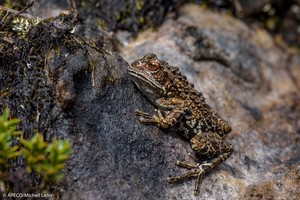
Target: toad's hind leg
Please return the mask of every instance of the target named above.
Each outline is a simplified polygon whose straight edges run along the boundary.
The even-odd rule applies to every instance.
[[[175,182],[183,180],[187,178],[194,177],[196,178],[194,193],[196,195],[198,195],[200,190],[200,185],[203,175],[213,169],[217,166],[222,163],[228,158],[229,158],[233,151],[232,145],[224,141],[223,138],[216,133],[212,132],[208,132],[206,133],[202,133],[195,136],[191,140],[191,145],[197,156],[201,157],[201,156],[209,158],[208,160],[202,163],[197,163],[199,162],[196,158],[192,157],[196,162],[196,164],[192,164],[178,161],[175,163],[180,167],[189,169],[188,172],[180,176],[174,177],[170,177],[167,182]]]

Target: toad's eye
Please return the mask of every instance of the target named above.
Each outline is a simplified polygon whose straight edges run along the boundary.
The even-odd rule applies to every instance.
[[[159,67],[159,63],[157,61],[153,61],[149,63],[148,68],[150,71],[156,71]]]

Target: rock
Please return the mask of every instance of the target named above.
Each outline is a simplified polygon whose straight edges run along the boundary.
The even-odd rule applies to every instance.
[[[153,112],[154,107],[138,90],[129,79],[126,71],[127,63],[120,57],[115,54],[100,57],[101,62],[95,62],[94,76],[99,84],[92,84],[91,74],[74,76],[76,97],[70,112],[74,120],[74,130],[69,134],[75,152],[69,164],[62,199],[296,199],[300,197],[299,188],[299,168],[300,164],[299,131],[299,85],[297,79],[299,75],[299,55],[293,55],[278,47],[269,34],[259,29],[251,29],[241,22],[227,15],[211,12],[196,6],[188,5],[182,8],[179,19],[168,19],[156,33],[141,33],[142,37],[122,48],[121,55],[129,62],[149,52],[154,52],[162,59],[178,67],[203,94],[212,107],[231,123],[233,130],[226,139],[234,145],[235,151],[228,160],[204,177],[199,198],[193,195],[194,181],[186,181],[176,184],[169,184],[165,181],[168,176],[181,174],[185,171],[174,166],[175,160],[192,161],[187,154],[192,151],[188,143],[175,134],[167,134],[155,127],[141,125],[134,114],[134,109],[141,108],[148,112]],[[206,54],[202,47],[209,49],[213,53]],[[101,90],[95,89],[97,85],[101,85]],[[197,51],[203,54],[197,56]]]
[[[247,0],[240,0],[238,1],[244,14],[247,15],[253,15],[258,13],[262,11],[264,7],[264,5],[265,7],[268,3],[270,7],[271,0],[267,0],[259,1],[255,2]]]
[[[176,20],[170,19],[164,23],[157,33],[146,38],[139,38],[123,50],[123,57],[130,62],[148,52],[154,52],[162,59],[173,65],[178,66],[188,78],[203,94],[212,107],[231,123],[233,130],[226,139],[235,146],[235,152],[226,162],[204,178],[200,193],[200,199],[300,199],[299,186],[299,176],[296,172],[300,165],[299,130],[299,82],[297,78],[299,74],[299,54],[291,54],[288,50],[280,48],[268,33],[260,29],[251,29],[241,22],[227,15],[211,12],[195,6],[187,5],[180,11],[180,17]],[[222,63],[218,57],[214,60],[197,58],[191,54],[196,56],[197,48],[202,46],[194,42],[187,42],[185,36],[190,33],[191,27],[195,30],[193,35],[189,35],[190,40],[195,41],[204,33],[221,49],[228,54],[227,58],[228,64]],[[193,181],[164,187],[170,188],[164,192],[168,198],[197,199],[192,195]],[[184,157],[185,161],[189,159],[185,152],[191,152],[188,145],[169,154],[167,163],[172,162],[173,154]],[[166,169],[165,178],[173,173]],[[174,136],[164,141],[171,144]],[[183,173],[174,167],[176,174]],[[198,49],[200,55],[204,49]],[[185,51],[182,46],[186,47],[189,51]]]
[[[38,16],[45,19],[53,17],[58,17],[61,13],[63,11],[70,9],[70,2],[69,4],[68,0],[59,0],[61,1],[56,0],[52,0],[44,1],[46,0],[43,0],[39,1],[35,1],[34,5],[30,8],[29,12],[34,16]]]
[[[249,27],[242,22],[228,15],[206,10],[196,5],[186,5],[180,11],[178,19],[167,19],[156,33],[148,30],[139,34],[138,38],[122,48],[120,54],[115,52],[115,46],[109,36],[95,28],[82,33],[89,36],[97,44],[103,44],[110,52],[100,51],[93,46],[84,51],[80,48],[70,49],[60,46],[49,52],[46,61],[47,82],[41,81],[51,87],[48,97],[57,96],[56,102],[47,104],[39,101],[35,109],[44,105],[48,109],[43,109],[49,137],[54,135],[59,138],[67,138],[71,140],[74,152],[65,171],[66,176],[61,186],[59,199],[299,199],[300,171],[300,131],[299,54],[295,54],[283,47],[279,47],[271,36],[263,30]],[[203,178],[199,198],[193,195],[194,181],[185,181],[175,184],[169,184],[165,181],[168,176],[180,175],[185,171],[175,166],[176,160],[193,162],[187,153],[192,152],[189,144],[174,133],[167,133],[153,126],[145,126],[139,123],[134,113],[135,109],[139,108],[152,114],[154,106],[141,94],[128,77],[127,68],[129,63],[149,52],[156,53],[158,57],[179,68],[204,96],[210,106],[231,124],[233,130],[225,139],[234,145],[235,151],[228,160]],[[34,88],[28,88],[28,98],[35,95]],[[9,102],[7,97],[1,104]],[[22,80],[17,83],[21,86]]]

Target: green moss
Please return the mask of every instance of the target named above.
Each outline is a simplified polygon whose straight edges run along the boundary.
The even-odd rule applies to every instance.
[[[104,21],[102,19],[98,19],[97,21],[99,26],[104,30],[106,30],[106,26]]]
[[[7,8],[13,8],[19,6],[19,3],[16,1],[6,0],[5,2],[4,0],[3,6]]]
[[[144,5],[144,2],[140,0],[135,0],[136,9],[139,11],[141,11]]]
[[[118,22],[121,18],[121,17],[120,13],[116,13],[115,16],[115,18]]]
[[[144,17],[141,16],[141,18],[140,16],[138,21],[141,25],[142,24],[145,22]]]
[[[124,17],[123,19],[122,17],[121,24],[125,24],[126,22],[126,17]]]
[[[94,72],[95,66],[91,59],[89,59],[90,72],[91,70],[92,73],[92,77],[93,75],[92,80],[94,80]]]
[[[61,50],[57,48],[55,50],[55,54],[58,56],[62,55],[61,54]]]

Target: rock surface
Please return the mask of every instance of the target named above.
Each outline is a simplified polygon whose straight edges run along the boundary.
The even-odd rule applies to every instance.
[[[209,104],[225,119],[232,125],[233,130],[225,139],[233,144],[235,151],[228,160],[203,178],[199,198],[193,195],[194,181],[186,181],[176,184],[169,184],[165,181],[168,176],[180,174],[184,172],[173,164],[178,160],[192,161],[187,154],[192,151],[188,143],[175,134],[166,133],[155,127],[141,125],[133,111],[138,108],[151,113],[154,107],[137,89],[128,78],[126,69],[128,65],[118,54],[104,55],[97,60],[93,73],[80,73],[74,75],[75,98],[69,113],[75,126],[68,136],[73,143],[74,153],[69,163],[61,195],[61,199],[300,199],[300,116],[299,71],[300,61],[299,56],[277,46],[272,37],[262,30],[249,27],[245,24],[225,14],[214,13],[203,9],[198,6],[187,5],[181,9],[179,19],[167,19],[157,32],[147,31],[140,33],[137,39],[122,48],[121,55],[129,63],[149,52],[156,53],[158,57],[181,69],[183,73],[203,94]],[[212,42],[208,47],[202,37],[206,37]],[[208,55],[204,48],[213,53]]]
[[[106,1],[112,3],[100,8],[112,15],[107,15],[88,5],[80,10],[93,16],[81,21],[83,25],[78,25],[74,34],[50,19],[31,29],[26,40],[18,38],[16,33],[3,37],[0,52],[0,108],[9,107],[13,117],[22,118],[21,128],[24,138],[29,138],[36,131],[43,133],[48,142],[54,137],[70,139],[73,145],[74,152],[66,170],[66,179],[58,189],[60,193],[59,199],[300,199],[299,187],[300,183],[300,93],[300,55],[279,44],[264,30],[249,26],[228,15],[212,12],[195,5],[187,5],[180,10],[177,19],[168,18],[156,32],[148,30],[140,33],[135,41],[128,41],[132,33],[124,31],[117,33],[104,31],[102,21],[95,16],[102,15],[115,22],[109,23],[112,29],[123,23],[122,19],[128,20],[123,28],[132,28],[133,33],[137,33],[140,20],[139,16],[152,16],[149,22],[154,21],[161,22],[167,10],[173,10],[154,2],[139,9],[136,4],[143,1],[132,1],[113,8],[120,11],[120,18],[114,18],[115,11],[106,8],[112,5],[114,1]],[[181,174],[186,171],[175,166],[176,160],[192,161],[187,153],[192,152],[189,144],[174,133],[167,133],[153,126],[145,126],[139,123],[133,111],[138,108],[151,113],[154,107],[137,89],[128,78],[127,69],[129,63],[149,52],[156,53],[158,57],[181,69],[182,73],[202,92],[210,106],[232,125],[233,130],[225,139],[234,145],[235,151],[228,160],[204,177],[199,197],[193,196],[194,180],[171,185],[166,182],[167,177]],[[30,11],[35,15],[46,17],[55,16],[69,4],[54,0],[55,6],[47,1],[40,1]],[[14,178],[10,189],[14,192],[24,192],[26,186],[30,192],[36,188],[31,183],[35,181],[19,174],[18,178]],[[130,12],[133,17],[122,18],[123,11],[127,14],[126,4],[140,12]],[[118,50],[114,34],[118,37],[123,46],[120,53],[109,53]],[[26,166],[19,158],[11,171]],[[5,31],[10,32],[12,28],[6,27]],[[41,9],[47,3],[46,10]]]
[[[201,190],[200,199],[296,199],[300,198],[299,185],[300,144],[299,139],[299,83],[295,77],[299,75],[299,55],[293,55],[284,50],[277,47],[273,39],[263,30],[253,29],[240,22],[226,15],[213,13],[194,6],[186,6],[181,11],[179,19],[166,21],[157,33],[143,42],[137,41],[132,47],[124,49],[124,57],[130,61],[146,52],[155,52],[159,57],[180,68],[202,93],[212,107],[231,123],[233,130],[226,139],[235,146],[235,152],[226,162],[204,179]],[[208,35],[219,47],[227,52],[228,67],[217,58],[216,62],[212,60],[198,60],[190,56],[197,54],[183,51],[177,41],[183,41],[190,51],[203,52],[197,48],[197,35],[181,38],[182,35],[188,35],[190,30],[189,26],[195,27]],[[176,186],[176,192],[172,194],[174,198],[179,197],[185,199],[195,198],[187,192],[193,188],[191,181],[187,190],[180,185]],[[177,150],[176,154],[184,154]]]

